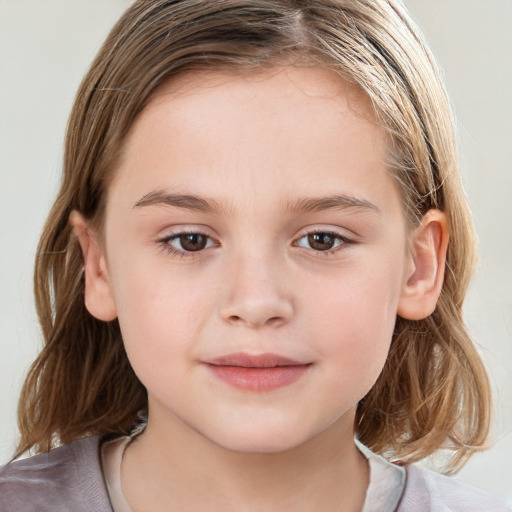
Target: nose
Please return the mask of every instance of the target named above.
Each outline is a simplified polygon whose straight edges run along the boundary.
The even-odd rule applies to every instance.
[[[261,257],[242,257],[233,263],[228,281],[229,284],[225,299],[221,305],[220,312],[222,319],[230,324],[244,326],[255,329],[265,326],[279,327],[289,322],[293,316],[294,310],[291,294],[283,269],[269,258]]]

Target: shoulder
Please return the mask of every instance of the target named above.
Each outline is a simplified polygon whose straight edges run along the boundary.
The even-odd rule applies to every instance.
[[[406,470],[406,485],[397,512],[512,512],[512,507],[502,499],[486,492],[463,483],[452,478],[441,475],[415,465],[407,465]]]
[[[103,479],[100,462],[100,438],[95,436],[81,439],[48,452],[10,463],[0,468],[0,512],[62,512],[72,510],[76,512],[112,512]]]

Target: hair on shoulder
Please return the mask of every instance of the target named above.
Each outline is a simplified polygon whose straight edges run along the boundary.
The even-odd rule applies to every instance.
[[[473,227],[460,179],[452,115],[438,69],[422,37],[399,0],[139,0],[133,3],[111,31],[79,88],[69,120],[65,144],[62,184],[40,239],[35,266],[35,298],[45,344],[26,378],[19,404],[20,440],[17,455],[31,448],[40,452],[89,434],[117,434],[129,432],[147,403],[147,393],[129,365],[117,321],[102,322],[89,315],[84,304],[83,261],[79,245],[67,221],[72,210],[78,210],[94,225],[101,228],[107,190],[127,134],[137,116],[162,84],[189,71],[221,69],[243,74],[286,63],[328,67],[366,93],[389,138],[389,166],[401,190],[406,218],[413,227],[431,207],[446,213],[450,230],[446,277],[436,311],[423,321],[397,319],[390,352],[381,376],[357,409],[357,435],[365,445],[393,460],[413,463],[444,447],[454,451],[445,472],[457,470],[472,453],[483,448],[488,434],[491,402],[487,374],[463,321],[462,306],[476,258]]]

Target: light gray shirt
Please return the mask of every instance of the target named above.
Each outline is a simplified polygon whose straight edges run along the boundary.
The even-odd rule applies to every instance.
[[[368,460],[370,472],[370,480],[366,495],[364,506],[361,512],[370,512],[395,511],[405,488],[406,472],[404,468],[390,463],[383,458],[375,454],[357,442],[358,447]],[[124,452],[131,440],[128,435],[103,444],[101,453],[104,477],[112,506],[114,512],[132,512],[123,492],[121,481],[121,465]]]
[[[102,440],[98,435],[81,439],[46,453],[14,462],[0,468],[0,512],[114,512],[103,473],[101,452]],[[362,451],[369,459],[371,477],[364,512],[453,512],[512,512],[512,507],[499,498],[465,484],[414,465],[409,465],[399,469],[369,451]],[[374,504],[380,508],[366,508]],[[393,504],[398,495],[398,503]],[[405,479],[402,485],[402,474]]]

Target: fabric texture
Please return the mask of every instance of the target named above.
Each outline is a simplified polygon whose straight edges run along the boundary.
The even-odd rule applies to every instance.
[[[407,481],[404,493],[398,507],[397,512],[508,512],[512,511],[512,507],[503,500],[491,494],[463,483],[454,479],[414,465],[406,465]]]
[[[390,463],[380,456],[372,452],[356,440],[358,448],[368,460],[370,472],[370,483],[366,493],[364,506],[362,512],[381,512],[385,510],[394,511],[403,494],[406,478],[406,472],[404,468]],[[132,512],[123,492],[121,481],[121,467],[124,451],[132,440],[128,435],[120,438],[104,443],[101,450],[103,471],[107,489],[114,512]]]
[[[126,500],[123,492],[121,480],[121,466],[124,453],[125,450],[132,440],[131,436],[126,436],[103,443],[101,451],[103,470],[104,476],[112,507],[115,512],[131,512],[130,506]]]
[[[364,504],[362,512],[381,512],[385,510],[395,511],[404,491],[406,483],[406,472],[404,468],[398,465],[392,464],[382,457],[374,453],[366,447],[356,440],[356,445],[361,452],[368,460],[370,473],[370,481],[367,490]]]
[[[49,452],[11,463],[0,469],[0,512],[112,512],[101,469],[99,456],[100,438],[96,436],[82,439],[55,449]]]
[[[95,436],[78,440],[47,453],[14,462],[0,468],[0,512],[113,512],[101,467],[101,437]],[[414,465],[405,466],[406,481],[405,488],[395,512],[512,512],[512,507],[506,504],[504,500],[450,478],[442,476]],[[391,508],[379,512],[394,512]]]

